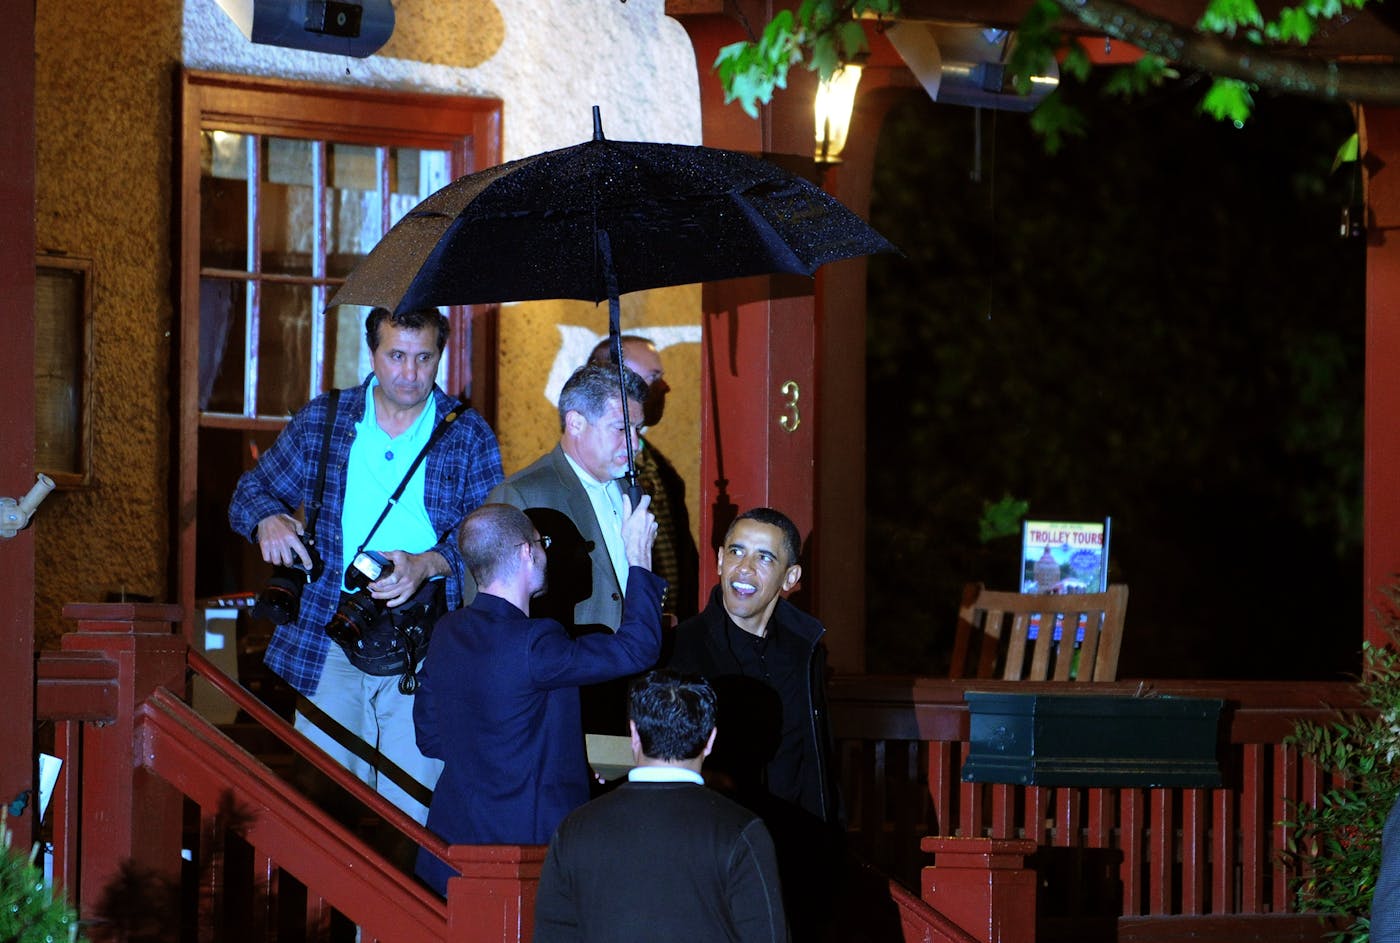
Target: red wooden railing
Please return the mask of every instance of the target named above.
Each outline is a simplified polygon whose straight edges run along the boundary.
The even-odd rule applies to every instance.
[[[325,939],[338,913],[366,941],[518,941],[530,938],[534,895],[544,848],[509,846],[448,846],[335,765],[288,725],[194,652],[173,629],[179,607],[117,604],[65,607],[79,627],[62,638],[62,651],[40,655],[35,714],[55,724],[55,750],[64,763],[52,809],[56,880],[76,901],[85,920],[103,920],[122,907],[120,898],[148,889],[155,898],[171,888],[197,899],[199,939]],[[182,701],[187,668],[197,672],[373,812],[457,869],[444,901],[384,860],[368,844],[301,795]]]
[[[194,651],[173,628],[180,611],[174,606],[115,604],[65,607],[65,615],[79,624],[62,639],[62,650],[39,656],[36,719],[55,724],[55,750],[65,763],[52,806],[56,878],[87,920],[152,918],[131,910],[176,897],[193,923],[180,937],[204,940],[320,940],[354,936],[361,940],[473,943],[520,943],[531,938],[534,894],[545,849],[537,846],[447,846],[329,760],[281,719]],[[456,868],[445,902],[395,868],[352,831],[324,812],[193,710],[182,697],[190,670],[235,701],[242,711],[387,823]],[[857,935],[861,940],[975,943],[980,939],[909,890],[865,867],[853,884],[846,912],[865,924]]]
[[[1320,771],[1283,742],[1299,719],[1326,721],[1338,710],[1360,707],[1355,687],[1344,683],[1154,681],[1094,684],[1094,694],[1208,696],[1226,701],[1221,733],[1223,788],[1050,788],[962,782],[959,774],[968,750],[968,711],[962,695],[969,690],[1085,694],[1085,686],[1071,684],[863,677],[836,679],[831,687],[831,717],[842,760],[843,788],[856,849],[878,866],[914,888],[927,861],[920,851],[919,835],[1032,841],[1038,849],[1031,859],[1041,877],[1039,936],[1078,935],[1083,927],[1108,918],[1119,941],[1149,935],[1170,924],[1199,939],[1319,939],[1329,927],[1314,914],[1296,914],[1290,890],[1291,874],[1277,862],[1298,803],[1314,804],[1326,784]]]
[[[78,628],[38,661],[37,717],[55,724],[55,749],[66,762],[53,805],[55,873],[89,919],[102,914],[104,892],[144,880],[182,888],[197,899],[198,939],[321,939],[335,918],[359,927],[361,940],[527,941],[543,848],[446,846],[309,746],[288,724],[194,652],[174,629],[176,607],[122,604],[67,607]],[[854,850],[869,863],[854,910],[871,916],[861,938],[969,943],[974,940],[1088,938],[1095,927],[1110,939],[1314,940],[1328,928],[1314,915],[1293,913],[1289,872],[1275,865],[1295,803],[1314,803],[1326,784],[1320,772],[1281,742],[1299,719],[1327,720],[1334,710],[1360,706],[1351,685],[1244,682],[1168,682],[1095,684],[1095,693],[1223,698],[1222,757],[1225,785],[1217,789],[1045,788],[962,782],[958,773],[968,750],[967,689],[1083,693],[1083,685],[847,677],[832,684],[831,707]],[[242,710],[389,824],[459,869],[444,902],[402,873],[192,710],[181,698],[191,669],[236,701]]]

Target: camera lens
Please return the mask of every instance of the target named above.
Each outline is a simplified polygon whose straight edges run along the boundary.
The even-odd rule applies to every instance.
[[[306,582],[306,572],[288,567],[276,567],[258,597],[252,611],[252,617],[269,620],[276,625],[285,625],[295,620],[298,614],[301,595]]]
[[[351,644],[358,642],[366,633],[380,613],[380,603],[368,594],[358,593],[343,594],[340,605],[325,629],[331,638],[340,643]]]

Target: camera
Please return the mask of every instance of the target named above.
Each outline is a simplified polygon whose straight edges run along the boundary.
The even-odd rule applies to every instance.
[[[369,584],[393,573],[394,565],[389,558],[375,551],[362,551],[356,555],[345,573],[344,582],[351,592],[358,592],[368,588]]]
[[[332,639],[343,644],[355,644],[370,632],[370,628],[380,617],[383,611],[383,604],[366,592],[358,591],[351,593],[342,593],[340,603],[325,630]]]
[[[322,562],[314,547],[314,540],[303,536],[303,542],[312,560],[312,565],[309,570],[298,566],[275,566],[271,576],[260,593],[251,611],[252,617],[269,620],[276,625],[284,625],[294,621],[298,615],[301,597],[305,586],[319,577],[322,569]]]
[[[375,551],[362,551],[355,556],[345,573],[344,581],[350,592],[342,593],[341,603],[326,628],[327,633],[335,640],[341,642],[354,642],[363,637],[371,625],[383,612],[383,604],[367,593],[368,585],[391,574],[394,569],[393,562],[387,557]]]

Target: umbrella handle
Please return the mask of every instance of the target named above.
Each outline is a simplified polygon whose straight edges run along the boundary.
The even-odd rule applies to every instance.
[[[626,492],[631,499],[633,508],[637,507],[644,492],[638,484],[635,457],[632,441],[632,426],[624,376],[624,366],[622,353],[620,319],[620,304],[615,273],[613,266],[609,238],[606,230],[597,230],[596,243],[604,270],[604,276],[609,295],[609,332],[613,357],[617,369],[619,397],[623,416],[624,434],[627,455]]]

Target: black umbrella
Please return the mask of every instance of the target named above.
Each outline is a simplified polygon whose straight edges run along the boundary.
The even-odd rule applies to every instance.
[[[402,218],[355,269],[329,303],[383,307],[398,312],[436,306],[562,298],[609,302],[611,335],[621,378],[619,294],[645,289],[773,273],[813,274],[823,263],[896,248],[823,189],[768,162],[735,152],[698,146],[605,140],[596,105],[592,141],[516,160],[460,178],[432,194]],[[628,431],[629,482],[636,486]]]

